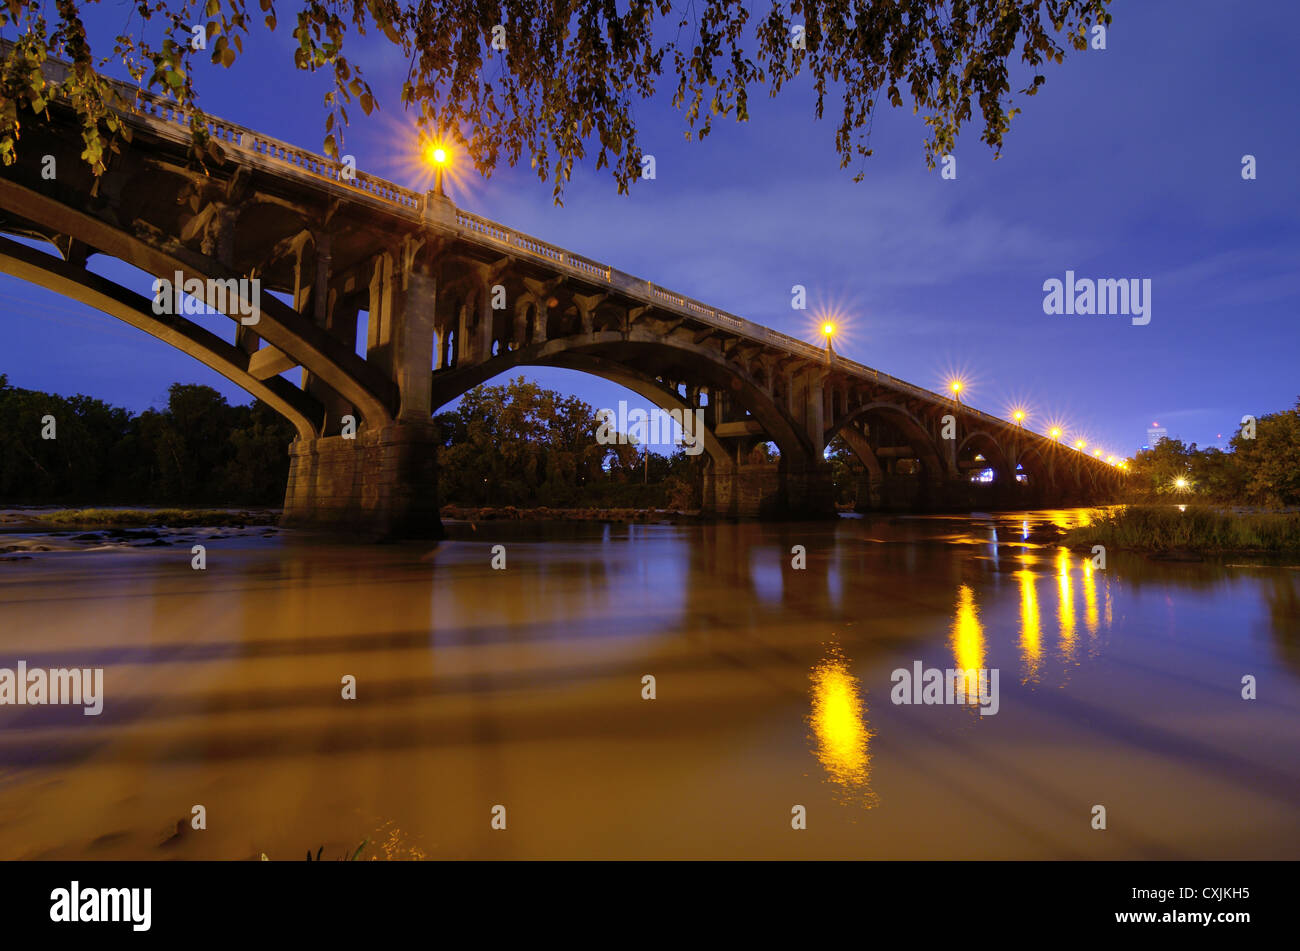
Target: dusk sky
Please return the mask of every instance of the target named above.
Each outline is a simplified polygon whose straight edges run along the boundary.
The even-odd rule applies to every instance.
[[[1117,1],[1105,51],[1071,52],[1035,98],[1021,97],[999,160],[979,139],[979,122],[967,126],[956,150],[956,181],[924,167],[922,121],[909,107],[878,112],[863,183],[840,168],[833,146],[835,101],[817,123],[807,82],[793,84],[776,100],[756,98],[748,124],[725,121],[703,142],[685,142],[683,117],[662,96],[635,107],[644,149],[655,156],[657,176],[620,197],[608,170],[578,169],[560,208],[528,167],[500,169],[489,182],[472,173],[450,192],[457,205],[769,327],[816,342],[815,310],[833,310],[844,330],[835,347],[848,357],[928,388],[941,389],[954,370],[966,380],[966,402],[999,415],[1023,402],[1036,429],[1059,420],[1067,435],[1130,456],[1154,420],[1187,442],[1224,445],[1243,417],[1291,408],[1300,394],[1300,198],[1294,37],[1300,34],[1300,6],[1290,3],[1221,4],[1207,0]],[[0,369],[14,385],[66,394],[83,393],[137,410],[162,403],[172,381],[208,383],[239,403],[249,397],[219,375],[123,323],[11,278],[0,276],[7,345]],[[233,70],[204,66],[199,79],[200,100],[210,113],[320,152],[325,78],[295,72],[288,15],[274,35],[259,26]],[[356,155],[361,169],[411,187],[427,187],[412,170],[409,124],[396,101],[407,63],[385,42],[354,50],[381,102],[369,119],[355,107],[343,151]],[[1137,327],[1125,316],[1047,316],[1042,284],[1069,271],[1080,277],[1151,279],[1151,322]],[[563,370],[530,370],[527,375],[601,407],[633,395],[604,382]],[[90,22],[98,53],[106,53],[128,10],[125,5],[102,8]],[[791,310],[793,284],[808,287],[810,311]],[[1257,158],[1258,180],[1242,180],[1242,157]],[[1023,69],[1013,73],[1013,90],[1024,87]]]

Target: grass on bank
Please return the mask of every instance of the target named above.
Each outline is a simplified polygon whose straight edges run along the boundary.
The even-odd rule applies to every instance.
[[[215,527],[231,527],[253,525],[275,525],[280,513],[272,511],[261,512],[213,509],[90,509],[66,509],[49,512],[26,513],[24,519],[46,526],[78,527],[87,526],[121,527],[164,526],[171,527],[192,526]]]
[[[1188,505],[1184,511],[1169,505],[1126,505],[1114,509],[1092,512],[1092,525],[1068,531],[1062,540],[1069,547],[1088,547],[1099,544],[1108,548],[1158,552],[1175,551],[1257,553],[1300,553],[1300,513],[1236,512],[1209,507]]]

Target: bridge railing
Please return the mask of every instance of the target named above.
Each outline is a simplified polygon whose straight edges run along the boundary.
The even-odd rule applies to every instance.
[[[602,283],[690,317],[808,359],[826,360],[826,351],[810,343],[715,308],[694,299],[618,271],[613,268],[475,214],[457,208],[454,221],[465,232],[519,250]],[[209,115],[203,116],[209,135],[221,144],[356,193],[360,193],[408,217],[418,216],[425,197],[414,191],[237,124]],[[130,84],[109,79],[128,112],[167,125],[188,130],[192,115],[173,101]],[[891,388],[931,402],[944,402],[949,398],[851,360],[835,356],[836,368],[881,382]],[[68,74],[68,64],[50,58],[44,65],[49,78],[60,83]],[[965,405],[964,414],[998,426],[1011,427],[1011,422]],[[13,43],[0,39],[0,50],[7,50]]]
[[[313,177],[353,190],[362,192],[384,203],[413,212],[418,211],[421,197],[418,193],[248,128],[205,114],[205,126],[210,137],[223,145],[254,154],[276,164],[290,166]],[[135,114],[188,129],[193,114],[178,107],[174,102],[139,89],[114,81],[120,92],[126,92]]]

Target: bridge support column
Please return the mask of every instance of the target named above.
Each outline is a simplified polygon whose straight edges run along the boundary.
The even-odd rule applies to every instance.
[[[443,536],[437,496],[436,439],[433,423],[404,421],[358,432],[355,438],[328,436],[310,440],[296,439],[290,446],[290,466],[283,518],[284,525],[355,534],[371,539],[434,538]]]
[[[742,464],[726,469],[713,464],[705,470],[703,492],[703,513],[719,517],[760,518],[819,518],[835,514],[831,465],[825,464],[790,470],[785,469],[779,464],[765,463],[761,464]]]
[[[784,512],[792,517],[805,518],[819,518],[835,516],[837,512],[834,500],[834,490],[831,464],[826,462],[813,462],[800,467],[789,467],[783,474]]]
[[[735,507],[736,497],[736,471],[734,466],[721,466],[713,459],[706,465],[703,475],[701,515],[723,517],[736,515]]]

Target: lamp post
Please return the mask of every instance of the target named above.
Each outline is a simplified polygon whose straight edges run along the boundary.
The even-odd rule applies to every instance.
[[[427,151],[428,162],[433,165],[435,172],[435,183],[434,192],[441,197],[445,197],[444,184],[444,171],[450,160],[450,155],[446,147],[438,144],[430,145]]]

